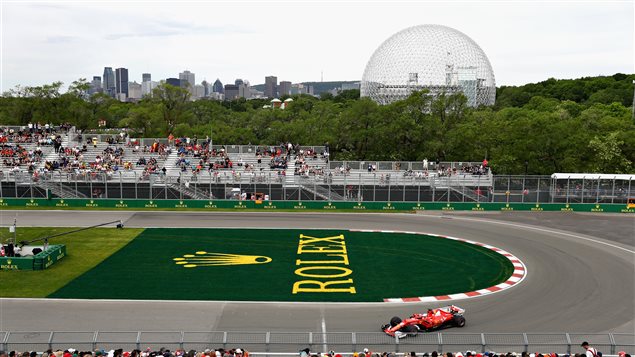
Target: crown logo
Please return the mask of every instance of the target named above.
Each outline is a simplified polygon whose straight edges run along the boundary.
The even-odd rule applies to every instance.
[[[180,265],[186,268],[190,268],[212,266],[248,265],[253,264],[265,264],[273,261],[270,257],[254,255],[242,255],[234,254],[216,253],[201,251],[199,251],[194,254],[187,254],[182,257],[174,258],[175,264]]]

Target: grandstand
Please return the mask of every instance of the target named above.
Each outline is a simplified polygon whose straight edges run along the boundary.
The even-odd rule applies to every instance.
[[[47,197],[72,198],[221,199],[250,199],[279,200],[453,202],[509,202],[624,203],[631,195],[631,176],[573,176],[566,174],[556,177],[534,176],[494,176],[486,162],[434,162],[425,160],[417,162],[351,161],[331,161],[327,146],[275,145],[214,145],[210,148],[207,141],[190,138],[178,138],[171,141],[164,138],[129,138],[125,134],[109,135],[82,135],[72,128],[30,138],[14,135],[3,135],[3,144],[7,149],[0,167],[0,197],[36,198]],[[24,128],[4,128],[3,132],[23,132]],[[52,143],[59,141],[59,152]],[[23,163],[14,164],[21,155]]]

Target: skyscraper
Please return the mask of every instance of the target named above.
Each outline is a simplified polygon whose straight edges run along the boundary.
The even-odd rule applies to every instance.
[[[128,79],[128,68],[118,68],[115,70],[116,84],[116,90],[117,98],[121,101],[125,101],[129,98]]]
[[[179,78],[181,81],[181,86],[188,89],[192,94],[195,83],[195,74],[187,70],[183,71],[185,72],[179,73]]]
[[[88,93],[90,95],[97,93],[103,92],[102,86],[101,77],[97,76],[94,76],[89,88]]]
[[[212,92],[220,93],[224,93],[223,85],[221,81],[218,79],[214,82]]]
[[[204,98],[205,96],[205,88],[204,86],[200,84],[196,84],[193,89],[193,95],[191,96],[191,100],[195,100],[197,99]]]
[[[104,68],[103,79],[103,89],[104,93],[105,93],[112,97],[115,97],[116,93],[115,78],[115,76],[113,72],[112,67],[106,67]]]
[[[180,87],[181,85],[181,80],[176,78],[167,78],[166,80],[166,84],[171,85],[176,87]]]
[[[281,81],[279,86],[278,91],[280,96],[287,95],[291,94],[291,82],[287,81]]]
[[[155,81],[147,81],[141,83],[142,89],[142,93],[141,91],[142,96],[144,96],[148,95],[152,96],[152,93],[153,89],[157,87],[158,83]]]
[[[209,83],[205,80],[201,83],[204,89],[203,96],[205,97],[209,97],[210,92],[210,88]]]
[[[235,82],[236,87],[237,85],[238,91],[238,97],[243,98],[248,98],[250,97],[249,88],[249,82],[242,79],[236,79]],[[227,98],[227,94],[226,92],[226,96]]]
[[[143,73],[142,76],[142,82],[147,82],[151,81],[151,74],[149,73]]]
[[[129,99],[134,100],[138,100],[142,98],[142,84],[140,84],[135,81],[136,82],[130,82],[128,86],[129,92]]]
[[[226,84],[224,88],[225,94],[225,100],[230,100],[230,101],[238,98],[239,96],[239,86],[234,84]]]
[[[269,98],[275,98],[277,95],[277,77],[275,76],[269,76],[265,77],[265,96]]]

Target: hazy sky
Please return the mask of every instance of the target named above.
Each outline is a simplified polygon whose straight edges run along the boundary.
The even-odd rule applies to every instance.
[[[150,72],[154,80],[175,77],[186,68],[195,73],[197,82],[219,78],[224,84],[242,77],[253,84],[264,83],[264,76],[275,75],[281,80],[296,82],[320,80],[322,70],[324,80],[359,80],[372,53],[387,38],[406,27],[422,24],[440,24],[455,28],[474,39],[487,55],[493,67],[497,85],[515,85],[544,80],[550,77],[566,78],[634,72],[634,1],[301,1],[18,1],[0,0],[1,18],[1,91],[19,84],[29,86],[61,81],[67,84],[81,77],[91,80],[94,75],[102,76],[104,66],[128,68],[130,81],[141,82],[141,73]]]

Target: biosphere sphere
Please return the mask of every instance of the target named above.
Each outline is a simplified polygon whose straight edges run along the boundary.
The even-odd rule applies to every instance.
[[[468,106],[494,105],[496,90],[494,74],[488,58],[476,42],[460,31],[441,25],[421,25],[404,29],[385,40],[373,54],[368,62],[363,75],[360,89],[362,97],[368,97],[380,104],[386,104],[407,98],[411,92],[426,89],[434,96],[444,93],[449,94],[461,91],[467,98]]]

